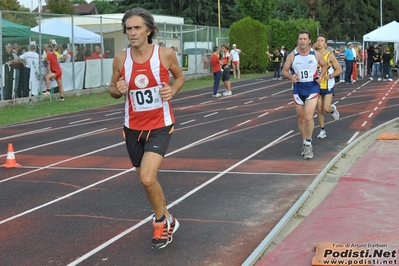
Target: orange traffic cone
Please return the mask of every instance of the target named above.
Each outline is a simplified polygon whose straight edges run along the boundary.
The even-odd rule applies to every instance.
[[[7,168],[12,168],[21,166],[21,165],[17,163],[15,158],[14,151],[12,143],[9,143],[8,145],[8,149],[7,154],[6,163],[1,166]]]

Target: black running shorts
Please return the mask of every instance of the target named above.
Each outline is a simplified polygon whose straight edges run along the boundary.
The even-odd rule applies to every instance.
[[[174,129],[174,124],[166,127],[152,130],[134,130],[124,127],[124,133],[127,150],[131,161],[134,167],[140,167],[141,162],[143,156],[145,152],[153,152],[158,154],[164,157],[168,148],[172,133]]]

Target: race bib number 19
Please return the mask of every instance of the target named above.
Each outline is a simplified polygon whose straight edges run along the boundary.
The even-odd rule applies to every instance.
[[[313,71],[310,69],[303,69],[305,70],[300,70],[298,73],[299,78],[299,82],[304,82],[313,81],[313,79],[314,71]]]
[[[155,87],[129,91],[131,101],[132,105],[134,111],[147,111],[157,109],[162,107],[162,99],[160,95],[159,91],[162,87],[163,86],[159,87]]]

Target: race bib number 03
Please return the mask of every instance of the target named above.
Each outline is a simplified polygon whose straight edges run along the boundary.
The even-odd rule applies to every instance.
[[[304,82],[313,81],[313,79],[314,71],[313,71],[310,69],[306,69],[304,70],[300,70],[298,73],[299,78],[299,82]]]
[[[147,111],[157,109],[162,107],[162,99],[160,95],[159,90],[163,87],[151,87],[153,88],[148,88],[136,90],[133,90],[129,91],[131,101],[132,105],[134,111]]]

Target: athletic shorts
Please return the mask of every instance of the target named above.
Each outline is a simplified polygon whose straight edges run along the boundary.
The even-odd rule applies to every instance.
[[[239,61],[233,61],[233,64],[237,66],[239,63]]]
[[[334,96],[334,88],[330,88],[332,89],[320,89],[320,95],[323,96],[330,94],[333,94]]]
[[[312,100],[310,99],[318,98],[319,94],[317,93],[313,93],[309,95],[305,95],[293,94],[294,102],[298,105],[305,105],[306,100]]]
[[[153,152],[158,154],[164,157],[168,148],[172,133],[174,129],[174,124],[166,127],[152,130],[134,130],[124,127],[124,135],[127,149],[131,162],[134,167],[140,167],[143,156],[145,152]]]
[[[230,67],[226,65],[224,69],[223,68],[222,77],[222,81],[229,81],[230,79]]]
[[[55,79],[58,80],[62,79],[62,72],[53,72],[55,75],[56,76]]]

